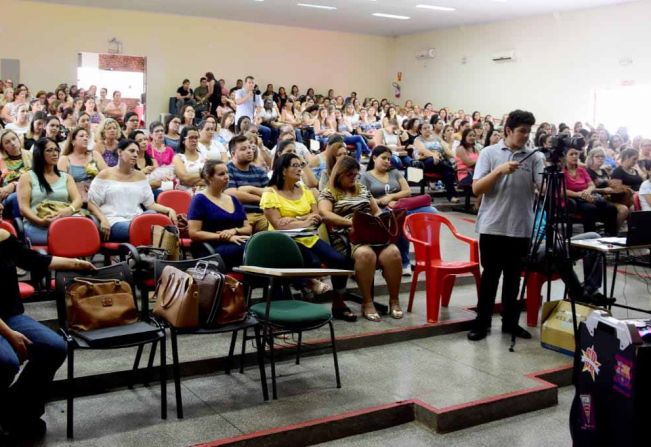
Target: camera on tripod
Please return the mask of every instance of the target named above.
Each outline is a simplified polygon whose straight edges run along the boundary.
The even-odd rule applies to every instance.
[[[573,137],[562,134],[552,138],[552,146],[549,148],[540,148],[540,151],[545,154],[546,159],[554,165],[559,164],[569,149],[575,149],[582,151],[585,146],[585,140],[583,136],[577,136]]]
[[[255,95],[259,95],[261,94],[261,90],[259,88],[257,84],[256,84],[253,89],[253,94]]]

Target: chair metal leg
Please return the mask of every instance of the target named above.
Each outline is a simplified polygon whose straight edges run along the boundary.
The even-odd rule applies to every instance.
[[[177,419],[183,419],[183,413],[182,398],[180,382],[180,370],[178,354],[177,337],[176,332],[172,329],[170,329],[170,333],[172,348],[173,367],[173,371],[175,391],[177,411]]]
[[[161,419],[167,419],[167,381],[166,358],[166,336],[160,342],[161,346],[160,351],[160,371],[161,393]],[[153,347],[151,351],[154,351]]]
[[[234,354],[235,345],[237,340],[237,335],[238,331],[237,330],[232,332],[231,339],[228,356],[225,368],[225,373],[230,376],[231,371],[233,354]]]
[[[145,378],[143,382],[144,386],[148,387],[151,376],[152,369],[153,365],[153,361],[156,353],[158,342],[159,341],[154,341],[152,344],[149,356],[149,360],[148,360],[146,372],[144,376]]]
[[[329,321],[329,325],[331,337],[332,350],[334,362],[336,379],[337,388],[341,388],[341,384],[339,368],[336,348],[334,328],[332,321]]]
[[[272,397],[275,401],[277,398],[276,373],[275,369],[274,348],[274,340],[272,328],[269,326],[265,326],[265,336],[269,343],[270,349],[270,357],[272,380]]]
[[[74,377],[74,349],[71,344],[71,342],[68,342],[68,358],[67,367],[68,367],[67,376],[67,438],[72,440],[73,436],[73,413],[74,387],[73,383]]]
[[[139,368],[139,363],[144,349],[144,345],[139,345],[137,349],[136,356],[134,360],[134,362],[132,370],[133,374],[130,376],[128,386],[129,389],[133,389],[133,378],[135,377],[137,369]]]
[[[264,361],[264,346],[261,340],[260,331],[260,326],[256,325],[254,328],[256,345],[257,351],[257,357],[260,374],[260,378],[262,386],[263,396],[264,401],[269,401],[268,388],[265,368]]]
[[[240,374],[244,374],[244,360],[246,351],[247,335],[247,328],[244,328],[243,330],[242,343],[240,361],[240,366],[239,370]],[[234,342],[232,346],[233,348],[234,346]]]
[[[298,340],[296,354],[296,365],[299,365],[300,363],[301,348],[302,342],[302,331],[299,331],[298,334]]]

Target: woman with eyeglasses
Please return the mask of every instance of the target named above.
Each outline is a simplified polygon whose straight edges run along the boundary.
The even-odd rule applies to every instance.
[[[174,115],[170,115],[165,118],[164,135],[164,142],[165,146],[171,147],[175,153],[179,153],[180,137],[180,130],[181,120],[178,116]]]
[[[128,139],[129,135],[139,127],[139,121],[138,114],[134,112],[126,112],[124,120],[124,125],[122,131],[122,135],[120,139],[124,138]]]
[[[194,192],[196,188],[205,186],[205,183],[201,176],[201,172],[206,160],[205,155],[198,150],[199,133],[198,129],[192,126],[186,126],[181,133],[180,153],[175,155],[173,163],[175,174],[179,182],[176,188],[182,190]]]
[[[321,224],[321,217],[317,208],[317,202],[311,191],[301,183],[305,163],[299,156],[293,153],[288,153],[281,156],[277,161],[268,187],[261,197],[260,204],[269,223],[269,230],[286,230],[304,228],[312,229],[316,231]],[[316,235],[311,236],[295,238],[304,260],[306,267],[318,268],[324,263],[330,268],[346,269],[348,265],[346,258]],[[347,277],[336,276],[331,278],[332,282],[332,289],[325,283],[314,279],[307,282],[307,288],[318,295],[334,289],[334,297],[332,305],[333,317],[347,321],[355,321],[356,317],[345,304],[344,299]]]
[[[47,245],[48,233],[48,227],[55,218],[74,215],[81,209],[83,203],[72,176],[59,170],[57,166],[61,149],[55,139],[43,138],[36,142],[32,150],[33,160],[33,166],[32,170],[22,174],[19,181],[18,198],[20,210],[25,222],[24,226],[25,236],[34,245]],[[38,205],[47,200],[53,203],[57,206],[49,209]]]
[[[214,119],[209,119],[207,118],[200,123],[198,127],[200,134],[198,145],[199,152],[203,154],[206,159],[215,159],[227,162],[228,160],[228,152],[225,146],[213,138],[215,133],[216,127]]]
[[[387,284],[389,293],[389,313],[392,318],[399,319],[404,316],[399,301],[399,292],[402,273],[401,256],[396,244],[378,245],[358,245],[349,243],[347,233],[352,227],[352,215],[357,211],[378,215],[381,211],[376,201],[368,190],[359,180],[360,164],[351,156],[344,156],[335,165],[328,187],[320,193],[318,208],[324,221],[336,230],[330,232],[331,244],[339,253],[354,261],[355,278],[362,296],[362,316],[371,322],[380,322],[381,318],[374,305],[372,291],[373,283],[376,267],[380,266]]]
[[[595,192],[602,193],[606,199],[615,191],[611,186],[611,177],[604,168],[604,164],[606,156],[605,149],[598,147],[589,151],[586,160],[586,169],[595,186]],[[628,217],[630,210],[626,205],[619,203],[614,203],[610,201],[617,209],[617,229],[621,227]]]

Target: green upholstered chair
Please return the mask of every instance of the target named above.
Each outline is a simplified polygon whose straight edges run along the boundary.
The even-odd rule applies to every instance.
[[[336,350],[334,329],[330,310],[321,305],[299,300],[293,299],[286,281],[283,285],[276,279],[271,279],[269,287],[265,287],[262,302],[252,305],[249,310],[263,324],[263,339],[269,344],[272,382],[272,391],[273,399],[277,398],[274,356],[274,335],[296,333],[298,337],[296,363],[300,363],[300,356],[303,332],[308,330],[317,329],[327,324],[330,330],[332,351],[334,362],[337,388],[341,388],[341,384]],[[270,231],[255,234],[248,242],[245,250],[244,265],[272,268],[303,268],[303,258],[297,245],[290,237],[282,233]],[[279,290],[284,292],[279,299],[271,299],[278,296]]]

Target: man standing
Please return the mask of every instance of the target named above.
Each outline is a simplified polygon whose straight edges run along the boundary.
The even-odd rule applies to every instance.
[[[538,153],[528,157],[531,152],[526,147],[535,118],[530,112],[515,110],[509,114],[505,127],[505,138],[481,151],[475,167],[472,187],[475,195],[483,195],[477,221],[482,272],[476,319],[468,336],[469,340],[476,341],[485,338],[490,328],[499,279],[503,274],[502,297],[502,331],[523,338],[531,338],[531,334],[518,325],[517,301],[521,273],[523,269],[534,221],[533,206],[536,186],[541,184],[544,165],[543,156]]]
[[[263,107],[262,99],[259,90],[256,92],[255,79],[251,76],[247,76],[241,89],[235,92],[236,113],[235,120],[238,124],[241,117],[246,116],[250,118],[252,123],[257,124],[255,120],[256,112],[260,112]],[[270,147],[271,145],[271,129],[263,125],[259,125],[259,130],[265,146]]]
[[[267,185],[269,179],[265,171],[261,168],[252,164],[255,156],[255,150],[246,137],[241,134],[232,138],[229,143],[229,149],[232,159],[227,165],[229,176],[229,182],[225,192],[235,197],[242,203],[247,215],[247,221],[252,225],[253,233],[268,230],[268,223],[262,211],[259,207],[260,200],[264,189]]]

